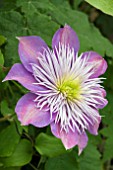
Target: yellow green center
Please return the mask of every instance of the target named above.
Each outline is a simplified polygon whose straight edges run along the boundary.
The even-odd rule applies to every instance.
[[[81,95],[80,94],[81,90],[80,83],[78,79],[72,80],[68,79],[64,79],[66,80],[62,81],[62,83],[58,83],[58,89],[62,94],[66,96],[67,99],[71,100],[75,99],[79,99]]]

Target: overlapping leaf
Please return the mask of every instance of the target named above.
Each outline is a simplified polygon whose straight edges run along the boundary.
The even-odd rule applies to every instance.
[[[99,9],[103,12],[105,13],[113,16],[113,1],[111,0],[84,0],[89,3],[98,9]]]
[[[84,14],[81,12],[73,10],[67,7],[60,7],[56,6],[48,1],[49,0],[39,1],[34,0],[28,1],[26,0],[22,1],[18,0],[17,3],[17,7],[21,8],[21,9],[24,14],[24,18],[20,13],[15,11],[3,12],[0,13],[0,33],[6,37],[7,39],[7,43],[5,49],[5,61],[6,65],[10,66],[11,65],[15,62],[19,61],[17,50],[18,45],[17,44],[18,42],[15,37],[17,36],[28,35],[28,34],[33,35],[38,35],[42,37],[47,43],[50,47],[51,45],[51,40],[54,33],[60,26],[61,25],[65,25],[65,23],[69,24],[70,25],[74,28],[78,35],[80,40],[81,45],[80,52],[86,51],[89,50],[94,50],[104,56],[105,54],[108,56],[112,57],[113,55],[113,45],[105,38],[100,34],[99,30],[92,25],[88,22],[88,17]]]
[[[8,167],[13,166],[11,167],[15,166],[14,167],[18,166],[22,166],[30,162],[32,157],[32,149],[31,144],[28,140],[24,139],[22,140],[18,143],[18,144],[16,148],[10,157],[8,157],[0,158],[0,162],[4,165],[2,166]]]
[[[10,156],[13,152],[15,149],[15,148],[19,141],[20,137],[18,133],[14,124],[13,122],[11,125],[6,128],[2,131],[0,133],[0,157]]]
[[[37,135],[35,147],[38,152],[42,155],[49,156],[47,157],[52,157],[57,156],[61,154],[66,153],[66,151],[62,143],[61,144],[61,140],[56,138],[52,136],[47,135],[43,133],[40,133],[38,137]]]

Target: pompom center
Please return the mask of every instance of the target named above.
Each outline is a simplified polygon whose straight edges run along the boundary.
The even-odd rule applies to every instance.
[[[63,95],[67,100],[71,100],[71,101],[75,99],[80,99],[81,97],[81,88],[79,79],[78,78],[76,79],[64,79],[59,83],[57,84],[58,90],[59,92],[63,94]]]

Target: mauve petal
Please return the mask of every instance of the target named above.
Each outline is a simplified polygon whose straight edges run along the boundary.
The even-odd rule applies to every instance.
[[[73,147],[78,144],[79,136],[77,132],[72,132],[70,129],[68,133],[65,132],[65,130],[61,130],[60,128],[60,124],[58,123],[52,122],[50,126],[51,126],[51,130],[54,136],[58,137],[56,138],[61,138],[63,144],[66,149],[69,149]]]
[[[101,118],[98,114],[97,121],[93,122],[93,124],[88,123],[90,124],[89,125],[88,130],[91,134],[96,135],[98,134],[98,131],[99,125],[101,121]]]
[[[100,93],[99,96],[103,97],[100,99],[99,98],[94,98],[99,104],[96,105],[96,108],[99,108],[100,109],[104,108],[108,104],[108,101],[104,97],[106,97],[106,91],[103,88],[95,87],[95,88],[93,88],[94,90],[98,90]],[[103,99],[102,98],[103,98]]]
[[[106,91],[102,88],[100,88],[101,93],[103,98],[106,97]]]
[[[31,124],[37,127],[44,127],[50,124],[53,120],[50,119],[50,112],[46,110],[41,110],[36,107],[36,102],[35,104],[34,100],[37,96],[35,94],[29,93],[27,94],[25,94],[18,102],[16,106],[15,111],[17,114],[18,118],[22,125],[27,125]]]
[[[107,99],[104,99],[105,96],[106,98],[106,91],[104,89],[100,88],[101,94],[103,98],[103,104],[100,105],[100,104],[96,106],[100,109],[101,109],[105,107],[108,103]]]
[[[79,149],[79,154],[81,154],[82,150],[86,147],[88,139],[88,138],[85,132],[81,134],[80,134],[76,131],[74,132],[70,130],[69,131],[67,134],[63,129],[61,132],[60,128],[60,124],[58,123],[53,122],[49,125],[51,126],[51,130],[54,136],[58,137],[56,138],[61,138],[63,144],[66,149],[70,149],[76,145],[78,145]]]
[[[77,34],[75,32],[70,26],[66,25],[63,27],[65,28],[61,28],[57,30],[53,37],[52,42],[52,46],[53,48],[57,47],[58,49],[59,45],[59,41],[61,44],[64,44],[68,46],[69,44],[71,48],[74,48],[75,52],[78,52],[80,44],[79,45],[79,40]]]
[[[79,136],[78,149],[79,147],[79,156],[85,147],[86,147],[88,140],[87,134],[85,132],[83,133]]]
[[[105,73],[105,72],[107,68],[107,62],[103,59],[105,58],[101,57],[98,53],[91,51],[87,51],[89,52],[84,52],[82,56],[83,60],[85,58],[90,58],[88,60],[88,64],[91,64],[89,63],[94,64],[94,72],[91,76],[90,78],[95,78]]]
[[[21,84],[26,88],[29,90],[33,91],[37,91],[39,88],[38,86],[33,84],[34,83],[36,83],[36,81],[32,75],[32,74],[27,71],[22,64],[17,63],[15,64],[14,64],[7,75],[3,81],[3,82],[9,80],[15,80],[19,82]]]
[[[38,59],[37,59],[40,55],[40,53],[43,53],[44,49],[46,49],[49,47],[46,44],[40,37],[36,36],[26,36],[24,37],[18,37],[19,41],[19,51],[18,49],[20,57],[20,58],[24,66],[28,71],[32,72],[31,62],[32,63],[38,64]]]
[[[77,131],[74,132],[70,130],[69,131],[67,134],[63,129],[60,133],[60,137],[62,141],[62,142],[64,145],[66,149],[70,149],[76,145],[78,144],[79,139],[79,135]]]
[[[60,138],[60,125],[58,123],[52,122],[50,125],[52,134],[58,138]]]
[[[107,99],[104,99],[103,97],[103,101],[102,101],[98,99],[95,99],[100,103],[102,104],[98,104],[97,107],[97,108],[102,109],[108,104],[108,103]]]

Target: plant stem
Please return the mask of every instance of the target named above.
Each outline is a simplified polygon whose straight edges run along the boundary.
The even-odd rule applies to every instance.
[[[33,164],[29,163],[29,164],[34,170],[38,170]]]
[[[0,122],[2,122],[7,120],[12,116],[8,116],[7,114],[7,116],[0,118]]]
[[[23,134],[31,141],[32,145],[33,146],[34,146],[34,142],[30,136],[26,133]]]
[[[14,95],[13,91],[9,83],[8,81],[8,87],[10,92],[13,97]]]
[[[20,89],[21,92],[25,94],[25,90],[22,89],[22,86],[21,86],[17,83],[14,81],[12,81],[15,86]]]

